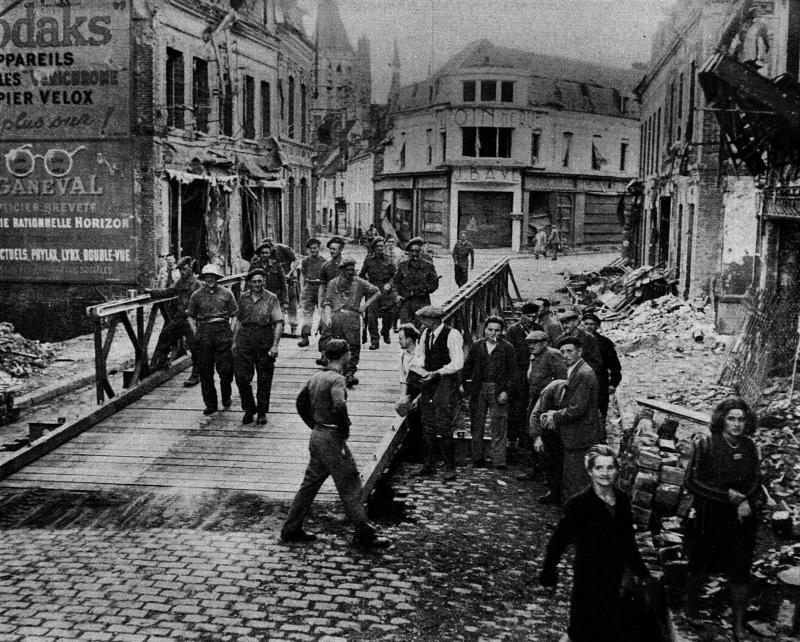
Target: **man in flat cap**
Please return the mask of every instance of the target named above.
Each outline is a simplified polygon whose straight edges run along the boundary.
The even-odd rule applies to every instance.
[[[582,327],[596,339],[601,356],[603,374],[607,375],[604,383],[602,377],[598,377],[599,392],[598,401],[603,429],[605,433],[606,418],[608,410],[610,394],[614,393],[621,380],[621,365],[613,341],[599,332],[601,321],[598,315],[593,312],[584,312],[582,319]]]
[[[396,272],[396,268],[392,262],[384,253],[385,243],[383,237],[377,236],[372,241],[370,245],[370,253],[363,262],[359,277],[366,280],[380,290],[381,296],[371,307],[366,310],[366,318],[370,339],[370,350],[379,349],[379,340],[381,336],[386,344],[390,344],[390,335],[394,314],[394,298],[392,292],[391,280]],[[379,318],[381,322],[380,335],[378,325]]]
[[[424,241],[416,236],[407,243],[408,260],[401,262],[392,281],[392,288],[396,294],[396,302],[400,309],[400,323],[412,322],[417,323],[416,313],[420,308],[430,305],[430,294],[438,289],[439,280],[433,263],[421,260],[420,255]]]
[[[505,333],[505,338],[514,348],[516,365],[515,378],[511,387],[508,411],[508,437],[509,447],[513,456],[514,451],[518,445],[524,445],[527,435],[528,414],[527,413],[529,393],[526,378],[530,357],[530,353],[526,337],[532,330],[541,329],[536,320],[538,309],[537,305],[527,301],[522,307],[520,320],[508,327]]]
[[[183,383],[186,388],[199,384],[199,369],[196,356],[196,351],[193,346],[191,330],[187,321],[186,311],[191,295],[202,286],[193,271],[193,261],[191,257],[185,256],[175,265],[180,273],[179,279],[171,286],[161,289],[147,290],[153,299],[176,297],[176,301],[172,304],[166,304],[169,315],[169,320],[165,322],[160,334],[150,362],[150,371],[168,368],[170,354],[175,344],[183,338],[187,341],[192,360],[192,368],[190,377]]]
[[[276,296],[264,288],[265,274],[263,269],[257,268],[247,273],[246,282],[250,287],[239,297],[237,318],[233,331],[234,376],[239,392],[244,414],[242,424],[251,424],[257,412],[257,425],[263,425],[267,423],[275,361],[278,355],[279,345],[284,322],[282,309]],[[251,383],[255,372],[257,379],[257,394],[254,400]]]
[[[556,343],[563,333],[563,329],[555,314],[551,310],[551,301],[546,298],[540,297],[533,300],[539,309],[537,318],[537,322],[548,335],[550,347],[555,347]]]
[[[473,245],[468,240],[467,233],[462,231],[459,239],[454,246],[452,253],[454,264],[454,275],[456,286],[460,288],[468,281],[468,274],[470,268],[474,269],[475,254]]]
[[[249,267],[248,272],[260,267],[265,272],[265,289],[273,293],[278,299],[285,314],[288,308],[288,290],[284,271],[282,266],[273,255],[274,240],[266,239],[259,244],[256,249],[256,253]]]
[[[348,364],[344,371],[347,386],[351,387],[357,384],[358,380],[355,376],[360,355],[361,337],[361,316],[366,309],[381,297],[381,291],[365,280],[355,276],[355,259],[345,258],[338,264],[340,275],[329,282],[323,304],[323,315],[326,325],[329,329],[329,339],[326,338],[326,343],[331,339],[344,339],[349,344],[351,356]]]
[[[342,259],[342,252],[345,242],[341,237],[335,236],[328,240],[327,245],[330,257],[322,266],[320,270],[320,283],[318,293],[318,305],[321,311],[323,308],[323,303],[327,293],[327,289],[328,285],[331,281],[339,276],[339,265]],[[317,361],[318,365],[324,365],[324,350],[324,346],[331,337],[330,332],[324,313],[321,317],[319,329],[320,338],[318,344],[319,351],[323,353]]]
[[[203,267],[201,274],[203,286],[191,295],[187,309],[187,319],[195,340],[200,377],[201,392],[205,406],[204,415],[211,415],[218,410],[218,399],[214,379],[215,367],[219,376],[222,404],[225,409],[230,407],[233,376],[233,359],[231,350],[233,338],[230,319],[237,315],[237,304],[233,293],[227,288],[220,286],[218,282],[224,275],[222,268],[216,264],[210,263]]]
[[[559,338],[559,343],[563,338],[570,337],[576,337],[580,339],[582,347],[583,360],[594,371],[599,383],[607,382],[607,374],[603,369],[602,359],[597,341],[595,337],[587,332],[581,327],[580,315],[578,311],[570,308],[566,310],[560,315],[559,320],[564,328],[564,332]]]
[[[316,495],[328,477],[332,476],[346,513],[354,528],[353,545],[369,548],[386,548],[390,541],[377,536],[376,528],[367,521],[362,486],[354,458],[347,444],[351,423],[347,409],[347,395],[343,373],[347,370],[350,354],[347,341],[332,338],[326,345],[325,352],[328,367],[312,376],[298,395],[296,403],[298,414],[312,431],[309,444],[310,458],[302,483],[295,497],[281,531],[281,541],[285,543],[308,543],[317,540],[316,535],[304,531],[303,523]]]
[[[318,305],[319,299],[319,287],[321,283],[321,270],[326,260],[320,254],[320,240],[313,238],[306,241],[308,255],[302,259],[299,270],[302,286],[300,304],[302,314],[301,331],[301,338],[298,344],[301,348],[309,346],[309,339],[312,327],[314,311],[317,309],[321,310]]]
[[[456,475],[454,446],[452,436],[460,410],[459,376],[464,364],[463,337],[459,331],[443,322],[444,311],[441,307],[428,305],[416,310],[416,316],[424,329],[420,338],[419,351],[424,373],[421,381],[420,408],[423,434],[424,464],[418,475],[427,476],[435,473],[435,442],[437,438],[444,458],[445,472],[443,479],[447,481],[455,479]]]
[[[567,499],[585,488],[590,482],[585,466],[584,458],[589,449],[600,441],[600,417],[597,405],[598,383],[594,372],[582,358],[583,349],[582,340],[575,336],[566,336],[559,341],[558,346],[567,369],[567,382],[559,409],[543,413],[540,418],[544,430],[554,430],[558,432],[564,449],[563,470],[563,498]]]

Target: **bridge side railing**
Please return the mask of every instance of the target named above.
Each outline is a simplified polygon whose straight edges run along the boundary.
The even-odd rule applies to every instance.
[[[170,320],[170,303],[176,301],[176,297],[153,299],[150,294],[139,294],[130,298],[106,302],[86,308],[86,314],[93,320],[96,396],[98,405],[103,404],[106,398],[114,398],[116,394],[109,377],[107,364],[118,326],[123,327],[134,350],[135,362],[133,370],[124,387],[135,385],[150,374],[149,365],[150,345],[154,328],[160,315],[166,325]],[[246,273],[242,272],[222,278],[219,284],[231,288],[237,297],[241,291]]]

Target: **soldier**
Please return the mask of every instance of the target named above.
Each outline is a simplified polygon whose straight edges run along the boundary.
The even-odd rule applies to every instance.
[[[527,410],[529,402],[528,387],[526,378],[530,357],[530,352],[526,338],[531,331],[542,329],[536,321],[539,308],[535,303],[526,302],[522,307],[520,320],[506,329],[505,338],[514,348],[516,359],[516,378],[510,391],[509,407],[508,434],[509,445],[512,452],[518,444],[524,442],[527,434],[528,415]]]
[[[325,351],[328,368],[313,375],[297,397],[297,410],[303,420],[312,430],[309,446],[310,458],[301,486],[296,495],[281,531],[281,541],[285,543],[299,542],[304,543],[315,541],[317,536],[303,530],[303,522],[317,493],[329,476],[333,476],[335,484],[347,515],[354,527],[353,545],[374,548],[385,548],[391,544],[388,540],[377,536],[375,527],[367,521],[363,500],[363,490],[356,464],[347,444],[351,424],[347,409],[344,371],[348,368],[350,354],[347,341],[332,338],[326,345]]]
[[[342,259],[342,252],[345,242],[341,237],[333,236],[327,243],[330,255],[330,259],[324,263],[320,271],[320,284],[318,292],[318,305],[321,311],[329,282],[339,276],[339,265]],[[324,346],[330,338],[330,333],[324,313],[320,318],[319,330],[320,338],[318,346],[320,352],[324,352]],[[318,365],[325,365],[324,354],[316,360]]]
[[[288,292],[284,271],[282,266],[273,255],[274,242],[270,239],[266,239],[260,243],[256,250],[256,256],[251,262],[248,272],[258,268],[264,269],[265,275],[265,289],[273,293],[277,297],[280,302],[283,312],[287,312],[289,303]]]
[[[233,332],[234,374],[244,413],[242,424],[251,424],[257,411],[257,425],[264,425],[268,422],[266,416],[269,411],[270,397],[275,361],[278,355],[279,345],[284,323],[282,310],[276,295],[264,289],[265,275],[263,268],[256,268],[248,273],[246,280],[251,288],[239,297],[238,316]],[[257,396],[254,400],[251,384],[255,370],[257,378]]]
[[[454,271],[455,283],[459,288],[465,284],[468,280],[468,272],[470,268],[474,269],[474,261],[475,257],[473,245],[468,241],[466,232],[461,232],[460,238],[455,245],[452,252],[452,256],[454,261]]]
[[[381,290],[355,275],[355,260],[347,257],[339,265],[340,275],[329,282],[323,305],[323,315],[330,337],[325,343],[333,339],[344,339],[349,344],[351,356],[344,372],[348,388],[358,384],[358,380],[355,376],[360,355],[361,315],[365,309],[376,302],[381,297]]]
[[[173,286],[162,289],[146,290],[154,299],[178,297],[171,307],[171,318],[163,327],[154,350],[150,365],[150,371],[169,368],[169,356],[172,348],[181,338],[185,338],[189,345],[192,361],[192,368],[190,377],[183,383],[186,388],[199,384],[199,369],[196,354],[196,350],[192,344],[192,332],[187,321],[186,312],[190,297],[194,292],[202,287],[192,270],[193,262],[192,257],[184,257],[176,264],[181,276]]]
[[[621,365],[613,341],[598,332],[602,321],[594,312],[583,313],[582,325],[585,330],[596,338],[601,355],[603,371],[606,377],[606,385],[604,385],[600,377],[598,378],[599,384],[598,402],[603,426],[605,426],[609,403],[610,394],[614,393],[621,380]]]
[[[414,322],[415,324],[419,322],[415,316],[417,311],[422,308],[430,305],[430,294],[438,289],[438,278],[435,268],[432,263],[420,259],[423,242],[421,238],[415,237],[409,241],[407,247],[409,259],[400,263],[397,271],[392,280],[392,288],[396,293],[396,302],[400,309],[400,323]]]
[[[439,306],[425,306],[415,312],[424,328],[419,344],[420,356],[423,363],[420,400],[424,453],[424,464],[416,476],[429,476],[435,473],[435,441],[438,437],[445,464],[444,481],[450,481],[456,479],[455,457],[452,432],[460,410],[459,375],[464,365],[463,338],[459,331],[441,321],[445,311]]]
[[[313,238],[305,243],[308,250],[308,256],[302,259],[299,270],[302,283],[300,303],[302,313],[301,340],[297,343],[301,347],[309,347],[309,337],[311,332],[314,310],[319,309],[318,302],[319,286],[321,282],[320,273],[325,260],[320,254],[320,240]]]
[[[196,290],[190,297],[187,312],[187,320],[194,338],[200,375],[201,392],[205,406],[204,415],[210,415],[218,410],[216,389],[214,381],[215,366],[220,380],[220,390],[223,408],[229,408],[231,404],[231,386],[233,378],[233,360],[231,351],[233,336],[229,320],[237,314],[236,299],[229,289],[218,285],[218,280],[224,276],[222,268],[214,264],[208,264],[202,268],[203,288]]]
[[[372,240],[370,248],[371,254],[365,259],[358,276],[380,289],[381,295],[375,304],[366,310],[367,322],[370,339],[370,350],[375,350],[379,348],[379,338],[378,321],[381,320],[381,329],[380,334],[386,344],[390,344],[390,333],[393,321],[394,299],[392,295],[391,280],[397,269],[388,257],[384,255],[384,238],[378,236]]]
[[[272,255],[282,266],[286,280],[288,305],[284,310],[285,318],[285,329],[288,325],[290,335],[295,337],[298,323],[297,315],[300,292],[297,271],[298,264],[296,252],[289,246],[285,244],[276,242],[271,239],[267,239],[273,243]]]

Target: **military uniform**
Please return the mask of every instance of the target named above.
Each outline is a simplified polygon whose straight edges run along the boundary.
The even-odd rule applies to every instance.
[[[267,259],[257,258],[252,261],[249,267],[250,272],[258,268],[264,270],[265,274],[265,288],[276,296],[282,306],[286,307],[289,303],[287,284],[283,268],[280,262],[271,257]]]
[[[417,260],[411,259],[401,262],[392,280],[392,286],[397,295],[403,299],[400,305],[400,319],[401,323],[413,322],[417,325],[418,321],[415,316],[418,310],[430,304],[430,294],[438,289],[438,279],[434,265],[421,259]]]
[[[256,412],[260,415],[268,414],[275,359],[270,354],[274,339],[274,325],[283,321],[283,313],[277,297],[265,289],[256,301],[250,291],[240,295],[238,309],[238,326],[234,348],[234,376],[240,395],[243,412],[251,415]],[[253,398],[252,383],[254,372],[257,377],[257,388],[256,399]]]
[[[467,282],[468,278],[468,273],[470,265],[470,258],[474,268],[474,246],[468,241],[459,240],[455,245],[452,252],[452,256],[454,261],[454,276],[456,284],[459,288]]]
[[[339,268],[342,258],[341,254],[334,259],[330,259],[324,262],[320,270],[320,284],[321,294],[319,294],[318,303],[319,307],[322,308],[327,292],[327,288],[330,282],[339,276],[340,272]],[[321,318],[319,328],[320,339],[318,343],[319,351],[322,352],[326,343],[331,339],[330,328],[326,325],[325,320]]]
[[[310,337],[314,311],[318,306],[318,301],[319,287],[321,283],[321,269],[326,261],[323,257],[319,255],[315,257],[308,256],[301,260],[300,271],[303,278],[303,285],[300,300],[300,305],[302,314],[301,337]]]
[[[191,295],[203,286],[193,273],[188,278],[182,276],[174,286],[163,289],[150,291],[153,299],[177,297],[176,301],[170,306],[172,315],[169,321],[163,326],[151,359],[150,369],[155,370],[167,366],[172,348],[181,338],[186,338],[192,357],[192,369],[190,379],[194,379],[194,384],[199,376],[199,371],[192,333],[188,324],[186,312]]]
[[[286,322],[290,325],[290,329],[294,334],[294,329],[298,322],[297,314],[300,295],[300,290],[299,281],[296,273],[292,273],[292,267],[297,258],[295,251],[290,246],[280,243],[273,244],[272,256],[281,264],[285,277],[287,289],[287,299],[288,305],[286,317]]]
[[[191,294],[186,316],[193,318],[197,325],[197,333],[195,339],[202,395],[206,408],[217,409],[217,394],[214,382],[214,370],[215,366],[220,380],[220,390],[223,406],[229,407],[231,398],[231,386],[233,378],[232,335],[229,319],[237,315],[237,305],[234,295],[226,288],[218,285],[213,292],[204,287]]]
[[[396,272],[396,268],[389,257],[370,255],[364,261],[359,276],[378,288],[381,292],[381,297],[367,309],[367,323],[372,347],[378,347],[379,342],[378,319],[382,321],[380,334],[388,344],[389,342],[389,334],[393,323],[394,311],[394,296],[391,290],[385,291],[384,286],[389,283]]]
[[[329,339],[344,339],[348,344],[352,355],[347,369],[344,373],[349,380],[355,374],[360,355],[361,340],[361,315],[359,310],[362,299],[368,299],[378,292],[378,288],[363,279],[354,276],[350,283],[346,283],[342,277],[338,276],[328,284],[323,306],[331,305],[331,322],[329,330]]]

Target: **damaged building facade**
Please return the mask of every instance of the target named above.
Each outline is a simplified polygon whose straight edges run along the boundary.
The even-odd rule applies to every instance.
[[[302,13],[292,0],[139,0],[129,3],[106,0],[88,0],[72,6],[55,3],[35,10],[28,2],[10,7],[2,18],[14,35],[1,53],[12,57],[13,87],[3,87],[0,186],[0,265],[2,320],[12,322],[28,336],[57,340],[82,333],[86,306],[123,295],[127,289],[151,287],[164,254],[190,254],[201,264],[217,259],[229,273],[245,270],[257,241],[268,235],[299,248],[310,232],[313,203],[309,114],[313,78],[314,46],[303,30]],[[52,38],[56,24],[59,30],[79,29],[81,37]]]
[[[426,80],[390,90],[390,114],[394,128],[384,152],[383,172],[375,178],[376,204],[382,218],[401,235],[419,235],[434,246],[452,247],[463,230],[477,246],[507,247],[517,251],[532,245],[535,230],[550,222],[561,230],[563,243],[576,246],[621,242],[623,233],[616,206],[629,181],[637,175],[639,147],[638,106],[632,91],[642,72],[612,68],[505,48],[482,39],[466,47]]]

